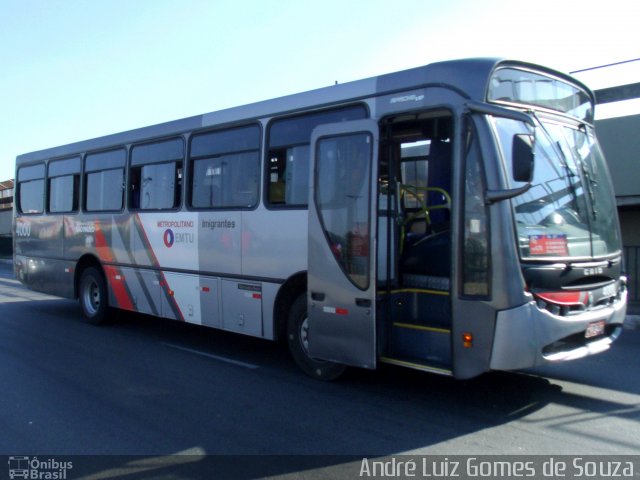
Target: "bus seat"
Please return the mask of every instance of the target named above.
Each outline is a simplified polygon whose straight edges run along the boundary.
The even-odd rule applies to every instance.
[[[450,253],[451,249],[450,236],[448,231],[443,231],[420,238],[416,236],[407,236],[405,247],[402,253],[401,264],[401,270],[403,274],[407,274],[428,275],[438,277],[449,277],[450,273]]]

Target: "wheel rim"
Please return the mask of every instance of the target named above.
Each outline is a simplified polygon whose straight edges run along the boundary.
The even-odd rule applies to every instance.
[[[306,315],[300,325],[299,337],[300,344],[305,353],[308,355],[308,348],[309,344],[308,337],[308,329],[309,327],[308,322],[308,318]]]
[[[90,316],[94,316],[99,310],[101,303],[101,298],[99,286],[95,280],[91,279],[85,283],[83,291],[83,303],[85,308],[87,312]]]

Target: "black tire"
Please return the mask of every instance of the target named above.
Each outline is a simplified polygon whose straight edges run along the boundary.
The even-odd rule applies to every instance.
[[[328,381],[335,380],[345,372],[346,366],[333,362],[314,359],[308,355],[307,318],[307,299],[305,293],[296,299],[290,308],[287,325],[287,335],[289,350],[297,365],[307,374],[313,378]]]
[[[88,267],[82,272],[79,283],[78,290],[78,296],[84,317],[87,322],[94,325],[98,325],[106,323],[108,316],[108,293],[103,273],[94,267]]]

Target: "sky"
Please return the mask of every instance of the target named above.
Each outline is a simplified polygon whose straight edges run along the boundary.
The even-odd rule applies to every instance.
[[[15,157],[19,154],[258,101],[455,58],[486,56],[506,57],[530,61],[568,72],[640,58],[640,3],[627,0],[537,0],[530,2],[507,0],[35,0],[0,0],[0,180],[14,178]],[[640,81],[640,61],[576,74],[593,89]]]

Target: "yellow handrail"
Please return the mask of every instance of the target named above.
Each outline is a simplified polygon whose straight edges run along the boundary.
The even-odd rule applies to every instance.
[[[403,250],[406,234],[406,225],[423,215],[428,226],[431,222],[429,212],[433,210],[444,209],[451,210],[451,197],[447,191],[438,187],[425,187],[406,184],[400,184],[399,188],[401,196],[408,193],[414,197],[420,204],[420,210],[408,216],[401,222],[400,243],[400,254]],[[432,192],[439,193],[443,196],[445,203],[434,205],[427,205],[426,200],[427,194]]]

